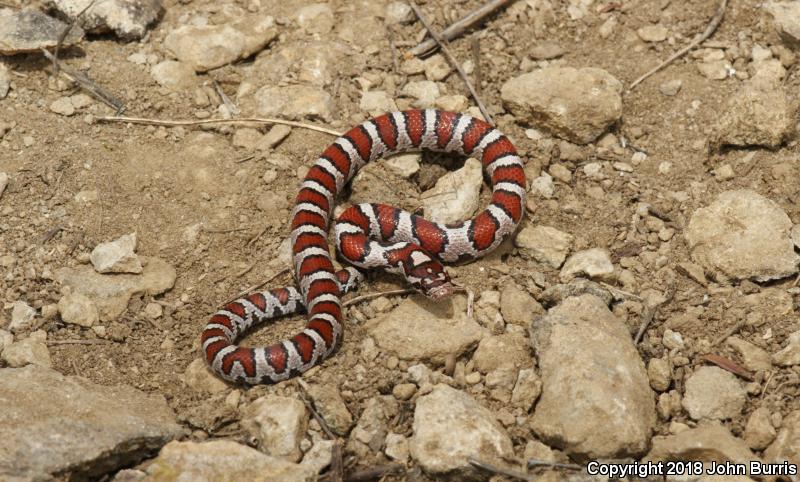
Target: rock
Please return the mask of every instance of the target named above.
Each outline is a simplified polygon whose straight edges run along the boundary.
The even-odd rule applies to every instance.
[[[143,269],[141,262],[137,255],[134,253],[137,243],[136,232],[122,236],[114,241],[99,244],[93,249],[90,258],[93,266],[98,273],[131,273],[135,274],[142,273]]]
[[[424,71],[424,61],[416,57],[412,57],[403,61],[400,66],[400,71],[404,74],[409,75],[413,75],[422,74]]]
[[[717,117],[711,142],[715,146],[731,145],[744,147],[756,145],[777,148],[794,133],[797,104],[779,82],[762,80],[754,78],[743,85],[730,99]]]
[[[413,11],[407,3],[396,1],[390,3],[386,8],[386,20],[391,24],[405,24],[414,21],[416,17]]]
[[[783,461],[787,461],[792,464],[797,464],[800,460],[800,411],[796,410],[791,412],[783,419],[781,427],[775,439],[763,453],[763,458],[766,463],[779,463]]]
[[[782,40],[791,48],[795,49],[800,47],[800,5],[793,1],[772,1],[764,4],[764,9],[771,13],[774,19],[774,25]]]
[[[501,95],[503,102],[516,117],[518,122],[524,122],[547,131],[556,136],[578,144],[587,144],[598,138],[612,124],[618,121],[622,114],[622,84],[605,70],[594,68],[548,67],[537,71],[524,74],[505,83],[502,88]]]
[[[8,331],[0,329],[0,354],[2,354],[4,348],[12,344],[14,340],[13,334]]]
[[[99,274],[91,266],[81,265],[74,267],[65,267],[57,270],[54,276],[55,280],[63,286],[71,288],[73,292],[82,294],[90,298],[98,308],[99,316],[101,321],[111,321],[117,318],[124,312],[131,297],[138,294],[157,295],[171,289],[175,282],[176,276],[175,269],[159,258],[141,257],[144,264],[142,275],[122,274]]]
[[[304,382],[300,384],[313,401],[315,409],[333,432],[338,435],[345,436],[349,431],[353,424],[353,418],[344,401],[338,388],[334,385],[324,384],[308,384]]]
[[[106,474],[137,463],[168,441],[181,435],[184,430],[175,422],[173,413],[161,395],[149,395],[126,385],[100,386],[80,377],[66,377],[53,370],[35,366],[22,368],[9,368],[0,370],[0,395],[4,408],[0,412],[0,438],[5,442],[0,445],[0,476],[12,474],[20,480],[49,480],[54,477],[73,480],[98,479]]]
[[[750,414],[744,432],[744,440],[751,449],[760,451],[768,447],[771,442],[776,438],[777,433],[771,422],[771,416],[769,410],[763,407],[759,407]]]
[[[252,150],[263,141],[263,136],[257,129],[244,127],[246,128],[240,128],[235,131],[232,140],[233,146],[243,148],[248,150]]]
[[[792,222],[783,210],[774,202],[751,190],[725,191],[708,207],[696,210],[692,216],[685,234],[693,259],[704,267],[707,272],[713,272],[719,277],[739,280],[748,278],[763,281],[782,278],[795,274],[800,258],[795,252],[789,234]]]
[[[680,90],[682,86],[682,80],[678,79],[673,79],[660,84],[659,89],[662,94],[666,96],[673,96],[677,95]]]
[[[11,332],[15,332],[22,331],[30,327],[37,313],[37,311],[26,303],[24,301],[18,300],[12,304],[11,321],[8,327]]]
[[[51,5],[66,18],[74,20],[80,15],[79,25],[88,32],[99,34],[112,31],[120,38],[131,40],[143,38],[148,29],[164,12],[160,0],[105,0],[101,2],[97,2],[89,7],[91,0],[47,0]]]
[[[6,98],[10,89],[10,81],[11,83],[9,68],[4,64],[0,62],[0,100]],[[2,190],[0,190],[0,195],[2,194]]]
[[[423,81],[412,81],[407,83],[402,89],[402,95],[415,99],[412,106],[419,108],[429,108],[433,107],[437,98],[440,97],[440,91],[438,86],[435,82],[428,80]]]
[[[480,325],[466,316],[466,299],[462,296],[455,296],[446,301],[436,302],[429,300],[421,295],[413,295],[402,302],[390,312],[368,322],[366,328],[382,351],[394,355],[403,360],[428,361],[437,364],[443,364],[451,356],[459,356],[476,345],[483,336],[484,332]]]
[[[705,77],[712,80],[723,80],[727,78],[732,69],[732,67],[727,60],[716,60],[709,62],[701,62],[696,64],[699,72]]]
[[[334,18],[332,9],[329,5],[322,3],[314,3],[298,8],[295,14],[295,18],[299,26],[311,33],[324,34],[330,32],[334,25]]]
[[[151,68],[151,74],[155,81],[160,85],[174,91],[180,91],[192,88],[197,84],[197,77],[193,68],[189,65],[182,62],[170,60],[166,60],[157,64]]]
[[[249,405],[242,416],[241,425],[248,433],[258,441],[258,448],[264,453],[298,463],[303,455],[300,449],[300,442],[305,435],[309,417],[303,402],[294,398],[271,395],[267,395],[257,399]]]
[[[467,394],[445,385],[440,384],[435,386],[432,392],[418,399],[414,414],[413,430],[414,434],[409,445],[411,456],[425,472],[435,477],[446,475],[461,480],[485,476],[467,462],[467,457],[474,457],[487,462],[505,465],[502,460],[514,454],[511,439],[489,410],[479,404]]]
[[[647,370],[651,388],[658,392],[663,392],[667,390],[671,384],[672,372],[669,360],[664,358],[653,358],[648,361]]]
[[[695,428],[685,430],[674,435],[653,437],[651,450],[643,460],[690,460],[728,462],[747,464],[752,460],[758,460],[741,439],[735,437],[724,427],[717,422],[707,422],[699,425]]]
[[[380,114],[397,110],[397,106],[392,98],[384,91],[369,91],[363,93],[360,103],[360,109],[367,112],[374,117],[380,115]]]
[[[323,469],[331,464],[333,452],[333,448],[335,443],[333,440],[317,440],[314,444],[304,455],[301,465],[308,467],[316,474],[320,473]]]
[[[49,48],[54,47],[58,44],[59,38],[67,24],[48,16],[36,9],[28,8],[17,11],[0,8],[0,55],[12,55],[31,52],[40,53],[40,48]],[[62,46],[70,46],[78,43],[83,39],[84,33],[80,27],[74,27],[63,41]]]
[[[466,111],[469,107],[469,101],[464,95],[446,95],[436,99],[434,106],[438,109],[453,112],[461,112]]]
[[[407,179],[417,173],[420,169],[421,154],[417,153],[405,153],[392,156],[388,158],[384,161],[388,169],[399,176]]]
[[[530,57],[536,60],[549,60],[558,58],[564,55],[566,51],[559,43],[545,41],[536,44],[530,48]]]
[[[537,261],[547,265],[555,269],[559,269],[562,265],[572,245],[574,239],[572,235],[548,226],[527,224],[517,235],[513,243],[519,248],[523,255],[531,257]]]
[[[2,198],[2,196],[9,182],[9,177],[7,173],[3,172],[0,171],[0,198]],[[0,131],[1,133],[2,129],[0,126]],[[2,138],[2,135],[0,135],[0,138]]]
[[[772,369],[771,357],[769,353],[753,344],[734,336],[726,338],[726,344],[738,352],[742,360],[742,364],[745,368],[754,372],[759,371],[767,371]]]
[[[164,40],[164,48],[179,60],[190,66],[197,72],[204,72],[248,57],[261,50],[277,36],[277,30],[274,25],[274,17],[258,15],[254,16],[248,15],[234,21],[219,25],[206,25],[200,26],[184,25],[172,30]]]
[[[461,169],[447,173],[438,179],[434,187],[422,194],[422,202],[426,218],[434,222],[447,224],[457,222],[472,217],[480,205],[480,190],[483,183],[481,162],[473,158],[468,158]]]
[[[544,173],[531,181],[531,192],[535,192],[545,199],[551,199],[555,193],[555,185],[552,176],[547,173]]]
[[[442,81],[451,73],[452,69],[446,59],[440,54],[436,54],[427,58],[423,61],[425,76],[430,81]]]
[[[71,293],[63,296],[59,301],[58,306],[58,310],[64,322],[77,325],[84,327],[91,327],[100,320],[97,307],[92,300],[80,293]]]
[[[645,42],[661,42],[666,40],[668,32],[667,28],[662,25],[658,24],[656,25],[649,25],[639,28],[637,31],[638,36]]]
[[[533,316],[545,313],[544,308],[527,292],[514,283],[507,283],[503,288],[500,295],[500,310],[505,322],[526,327],[529,326]]]
[[[391,459],[401,463],[405,463],[408,461],[409,453],[409,446],[408,439],[402,435],[389,432],[386,437],[384,453]]]
[[[566,262],[562,268],[559,277],[562,282],[566,282],[579,275],[584,274],[591,278],[606,279],[615,272],[608,250],[601,248],[593,248],[574,253]]]
[[[692,418],[696,420],[705,419],[727,419],[732,418],[740,414],[746,401],[746,392],[737,378],[731,373],[715,366],[704,366],[697,369],[686,381],[682,405]]]
[[[208,367],[204,360],[200,359],[195,359],[187,367],[183,375],[183,380],[185,384],[196,391],[213,394],[223,392],[229,389],[229,386],[221,379],[213,374]]]
[[[366,69],[367,55],[354,52],[352,48],[343,43],[328,38],[315,40],[306,37],[294,40],[287,40],[266,50],[258,55],[244,82],[240,86],[238,93],[239,98],[251,91],[255,91],[258,87],[282,85],[288,83],[299,83],[321,88],[328,87],[338,78],[351,72],[361,72]],[[341,62],[341,58],[347,58],[347,62]]]
[[[536,373],[534,369],[530,368],[520,370],[512,392],[511,403],[527,412],[532,408],[535,402],[541,394],[542,384],[541,380]]]
[[[286,125],[276,124],[265,134],[256,147],[263,151],[274,148],[288,137],[291,132],[291,127]]]
[[[350,439],[348,443],[348,448],[357,454],[364,456],[381,451],[383,447],[388,431],[388,424],[390,417],[389,413],[391,410],[387,405],[383,397],[374,397],[367,400],[365,408],[350,435]]]
[[[207,442],[199,443],[189,441],[183,442],[173,441],[163,447],[159,454],[146,469],[147,475],[143,482],[172,482],[187,481],[206,482],[240,480],[259,482],[281,481],[286,482],[311,482],[317,479],[317,474],[312,468],[266,455],[252,448],[227,440],[215,440]]]
[[[787,344],[783,349],[772,355],[772,362],[780,366],[791,366],[800,364],[800,331],[795,331],[789,335]]]
[[[52,363],[49,351],[45,342],[47,335],[43,330],[39,330],[31,334],[28,338],[13,342],[4,348],[1,359],[11,368],[17,368],[29,365],[33,365],[50,368]]]
[[[531,420],[532,427],[539,439],[551,446],[558,447],[577,460],[592,458],[615,458],[642,455],[647,448],[656,417],[653,393],[650,388],[645,367],[633,343],[627,326],[613,315],[602,300],[592,295],[586,294],[565,299],[559,306],[552,308],[544,318],[534,323],[531,329],[535,351],[538,355],[543,391]]]
[[[60,98],[52,102],[49,107],[51,111],[60,115],[67,116],[71,116],[75,113],[75,109],[70,98],[68,97],[60,97]]]
[[[487,373],[498,369],[505,366],[510,366],[514,368],[527,368],[533,365],[533,361],[530,352],[528,341],[525,337],[518,333],[508,333],[499,335],[486,337],[481,340],[472,358],[476,369],[483,373]]]
[[[328,121],[332,118],[332,114],[335,109],[334,102],[331,96],[323,90],[312,86],[304,85],[288,85],[286,86],[267,86],[260,89],[254,94],[254,100],[256,104],[256,110],[259,115],[270,117],[283,117],[288,119],[317,118]]]

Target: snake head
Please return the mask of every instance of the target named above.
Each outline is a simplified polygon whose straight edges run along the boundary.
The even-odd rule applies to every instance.
[[[448,274],[441,263],[434,261],[435,262],[426,263],[413,269],[408,278],[413,287],[428,298],[435,301],[439,301],[448,297],[454,292],[454,286]]]

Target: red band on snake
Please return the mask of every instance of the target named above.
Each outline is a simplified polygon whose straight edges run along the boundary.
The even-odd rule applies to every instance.
[[[228,381],[252,384],[279,382],[302,373],[329,357],[339,346],[343,333],[341,296],[352,289],[362,277],[358,270],[350,267],[336,272],[330,256],[327,235],[336,196],[365,163],[393,154],[424,149],[455,153],[480,159],[493,188],[490,205],[471,220],[446,225],[432,222],[413,214],[382,204],[360,204],[345,210],[337,220],[335,238],[339,254],[347,262],[362,269],[381,268],[404,275],[412,286],[430,298],[439,299],[450,295],[454,287],[442,264],[475,259],[493,250],[515,230],[524,213],[526,182],[522,162],[509,138],[483,121],[463,114],[433,110],[410,110],[385,114],[358,125],[334,141],[315,162],[302,183],[296,200],[291,227],[294,273],[298,289],[291,287],[255,293],[227,304],[211,318],[200,338],[206,361],[214,372]],[[304,330],[290,339],[265,347],[250,348],[235,345],[236,339],[252,326],[275,317],[305,310],[309,319]]]

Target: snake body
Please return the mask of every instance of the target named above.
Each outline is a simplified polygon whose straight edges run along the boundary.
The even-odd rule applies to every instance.
[[[320,363],[335,351],[342,339],[342,295],[355,287],[362,277],[359,271],[351,267],[336,272],[329,251],[327,236],[336,197],[365,163],[393,154],[424,149],[454,153],[479,158],[492,186],[491,200],[486,209],[470,220],[446,225],[432,222],[411,213],[384,204],[361,204],[350,207],[339,216],[335,230],[338,253],[348,263],[361,269],[380,268],[403,275],[414,288],[433,299],[442,299],[452,292],[453,286],[443,264],[471,260],[489,253],[514,231],[523,216],[526,184],[523,165],[511,141],[501,132],[482,120],[456,113],[434,110],[409,110],[385,114],[366,121],[350,130],[327,147],[307,173],[296,198],[291,228],[294,275],[298,288],[289,287],[254,293],[229,303],[212,316],[201,336],[202,349],[208,364],[217,375],[229,381],[253,384],[278,382],[300,374]],[[249,348],[235,345],[236,339],[252,326],[275,317],[306,310],[308,319],[305,329],[293,337],[266,347]]]

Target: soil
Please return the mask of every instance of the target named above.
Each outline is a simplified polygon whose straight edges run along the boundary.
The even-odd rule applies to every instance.
[[[54,367],[66,375],[79,375],[101,384],[126,384],[163,395],[196,438],[212,436],[229,422],[214,409],[221,399],[187,390],[180,380],[184,369],[199,356],[198,339],[207,319],[222,303],[276,275],[266,286],[275,287],[293,283],[279,258],[281,243],[287,238],[290,207],[300,176],[333,137],[297,127],[271,154],[232,146],[233,127],[169,128],[92,121],[113,112],[99,101],[67,118],[48,109],[57,98],[79,92],[74,86],[61,89],[49,76],[50,64],[37,54],[4,58],[12,71],[12,95],[0,102],[0,120],[17,123],[0,141],[0,169],[12,178],[0,201],[0,255],[11,254],[17,259],[0,277],[0,295],[6,306],[0,313],[0,328],[9,323],[11,303],[22,299],[36,308],[58,302],[61,288],[47,276],[59,268],[81,263],[96,244],[136,231],[139,254],[163,258],[178,270],[175,288],[156,298],[133,299],[120,321],[132,329],[122,343],[50,346]],[[741,80],[711,80],[701,75],[689,54],[624,95],[624,117],[610,132],[648,154],[630,177],[608,177],[601,196],[588,188],[599,185],[584,176],[580,166],[598,160],[630,161],[632,149],[602,151],[594,145],[582,149],[578,160],[561,160],[559,140],[532,140],[504,109],[498,92],[505,81],[522,73],[520,65],[541,43],[558,43],[565,53],[551,64],[603,68],[627,85],[701,32],[717,8],[717,1],[625,1],[622,9],[609,12],[620,22],[609,39],[597,32],[604,19],[593,4],[583,19],[571,20],[564,1],[552,1],[552,13],[533,20],[533,9],[515,7],[491,18],[484,26],[452,42],[453,54],[462,61],[473,58],[471,38],[480,41],[480,93],[501,129],[515,141],[533,176],[559,162],[573,172],[570,183],[557,182],[554,199],[534,199],[527,222],[549,225],[575,236],[575,250],[601,246],[628,258],[658,249],[645,225],[630,226],[639,201],[654,205],[677,231],[663,265],[636,272],[637,294],[668,291],[674,282],[675,296],[658,311],[639,348],[644,361],[665,355],[660,339],[668,321],[699,305],[705,309],[680,327],[691,364],[699,364],[704,353],[716,353],[737,361],[737,355],[723,343],[711,344],[743,316],[759,316],[764,324],[743,326],[737,335],[774,353],[788,334],[800,328],[794,308],[786,313],[770,302],[742,306],[741,294],[791,286],[792,279],[761,285],[750,283],[701,285],[674,270],[677,264],[691,260],[681,232],[695,209],[709,205],[722,190],[752,188],[779,204],[796,224],[800,221],[800,191],[796,180],[798,147],[794,141],[777,150],[751,149],[708,150],[710,127]],[[216,9],[216,2],[198,0],[166,3],[166,15],[142,42],[123,43],[110,36],[95,36],[62,54],[64,64],[83,70],[126,103],[126,115],[164,119],[194,119],[207,108],[196,106],[193,89],[174,93],[156,85],[147,68],[125,59],[138,52],[162,54],[160,42],[183,15]],[[404,382],[406,363],[388,370],[386,355],[365,363],[359,356],[365,329],[350,315],[343,346],[335,356],[304,379],[335,381],[356,418],[365,400]],[[458,282],[477,292],[500,288],[511,279],[539,294],[531,273],[543,273],[548,284],[558,283],[558,271],[519,258],[510,246],[504,252],[451,270]],[[722,23],[709,42],[721,47],[748,45],[781,46],[768,17],[754,0],[731,2]],[[368,61],[364,75],[399,86],[423,76],[407,76],[395,70],[389,42],[393,40],[400,56],[420,39],[420,24],[397,25]],[[765,386],[760,379],[743,415],[725,423],[739,435],[750,412],[762,405],[783,414],[800,407],[800,385]],[[335,120],[316,123],[342,131],[367,115],[359,110],[360,85],[345,69],[338,70]],[[405,207],[415,207],[426,178],[444,171],[427,165],[411,182],[398,179],[378,164],[372,172],[386,181],[374,191],[379,202],[386,185]],[[481,2],[428,0],[422,8],[439,29]],[[246,344],[269,343],[300,329],[304,318],[296,316],[249,334]],[[217,80],[232,100],[249,59],[202,75],[201,81]],[[93,331],[62,323],[57,317],[41,322],[49,340],[96,338]],[[288,19],[303,2],[256,1],[260,13]],[[645,44],[635,30],[658,21],[669,29],[670,41]],[[614,308],[635,334],[642,318],[642,304],[628,301]],[[359,290],[359,295],[400,288],[402,282],[380,273]],[[261,179],[275,153],[288,157],[293,166],[278,170],[278,180],[268,185]],[[244,390],[245,400],[270,392],[294,391],[295,380],[275,387]],[[448,93],[469,95],[461,79],[453,73],[444,81]],[[356,7],[344,0],[332,1],[337,21],[344,21]],[[682,90],[673,98],[660,93],[659,84],[682,78]],[[413,406],[409,405],[393,430],[410,435]],[[143,308],[153,300],[165,305],[164,316],[150,321]],[[521,448],[532,435],[525,426],[508,429]],[[714,169],[730,163],[736,175],[728,181],[715,178]],[[96,191],[98,199],[84,203],[74,199],[81,191]],[[786,81],[788,90],[797,90],[798,78],[792,65]],[[282,39],[300,36],[292,27],[282,25]],[[678,191],[691,193],[683,203],[669,193]],[[337,29],[319,36],[322,42],[335,39]],[[780,369],[775,377],[795,376],[790,369]],[[668,422],[661,421],[656,432],[668,433]],[[487,398],[483,403],[497,410],[502,405]],[[666,174],[658,170],[664,161],[673,165]],[[631,229],[639,243],[625,239]],[[193,239],[190,227],[203,225]],[[232,425],[234,437],[246,437]],[[685,412],[672,420],[687,421]],[[461,163],[443,163],[450,170]]]

